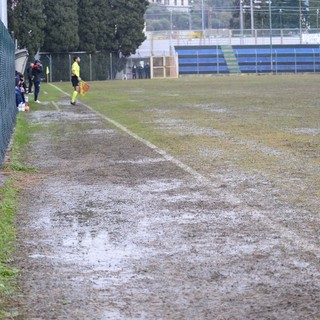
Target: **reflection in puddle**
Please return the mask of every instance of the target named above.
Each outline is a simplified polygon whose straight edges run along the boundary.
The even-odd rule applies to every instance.
[[[88,265],[96,271],[101,271],[105,270],[112,271],[118,271],[122,270],[124,264],[124,260],[129,259],[140,259],[142,255],[136,245],[127,243],[116,246],[110,242],[110,238],[107,231],[100,231],[94,234],[88,231],[80,233],[73,233],[63,239],[62,246],[60,247],[61,251],[59,253],[60,258],[70,261],[71,260],[80,264],[84,264]]]

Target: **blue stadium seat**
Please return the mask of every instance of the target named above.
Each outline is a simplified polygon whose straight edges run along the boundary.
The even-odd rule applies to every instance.
[[[320,45],[276,45],[272,46],[272,67],[270,59],[270,45],[261,45],[257,46],[248,45],[244,46],[234,46],[232,47],[241,72],[245,73],[288,72],[320,72]],[[220,46],[176,46],[175,48],[179,58],[179,69],[181,74],[186,74],[229,73],[227,64]]]

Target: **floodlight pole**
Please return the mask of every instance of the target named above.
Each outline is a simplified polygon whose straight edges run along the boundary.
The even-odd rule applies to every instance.
[[[243,0],[240,0],[240,41],[242,45],[243,39],[243,31],[244,27],[243,14]]]
[[[254,13],[253,0],[250,0],[250,6],[251,22],[251,30],[253,36],[254,34]]]
[[[270,70],[272,74],[273,68],[273,61],[272,44],[272,15],[271,6],[272,2],[271,0],[267,1],[269,2],[269,23],[270,31],[269,29],[270,37],[270,64],[271,70]]]
[[[204,0],[202,0],[201,5],[201,13],[202,27],[202,37],[204,34]]]
[[[299,28],[300,40],[300,44],[302,44],[302,13],[301,0],[299,0]]]
[[[170,9],[170,39],[169,37],[170,43],[170,55],[172,52],[172,39],[173,23],[173,11],[174,10]]]

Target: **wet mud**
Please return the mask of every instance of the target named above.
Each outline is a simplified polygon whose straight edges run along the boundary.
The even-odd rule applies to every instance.
[[[32,320],[71,319],[75,320],[134,319],[217,319],[222,320],[279,319],[284,320],[320,319],[320,243],[318,232],[320,218],[278,202],[270,185],[259,180],[252,181],[251,192],[237,194],[235,186],[226,182],[228,177],[243,179],[238,172],[224,172],[201,181],[195,176],[110,124],[84,106],[72,107],[61,101],[57,110],[46,108],[28,113],[27,119],[31,124],[42,124],[43,129],[34,133],[25,155],[28,165],[38,168],[38,172],[28,174],[23,184],[21,207],[17,217],[19,248],[14,261],[21,270],[19,285],[21,289],[19,319]]]

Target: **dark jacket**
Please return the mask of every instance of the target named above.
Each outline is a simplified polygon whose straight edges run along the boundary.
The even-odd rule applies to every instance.
[[[33,82],[40,82],[41,80],[41,75],[43,71],[43,69],[42,65],[34,65],[34,67],[32,69]]]

